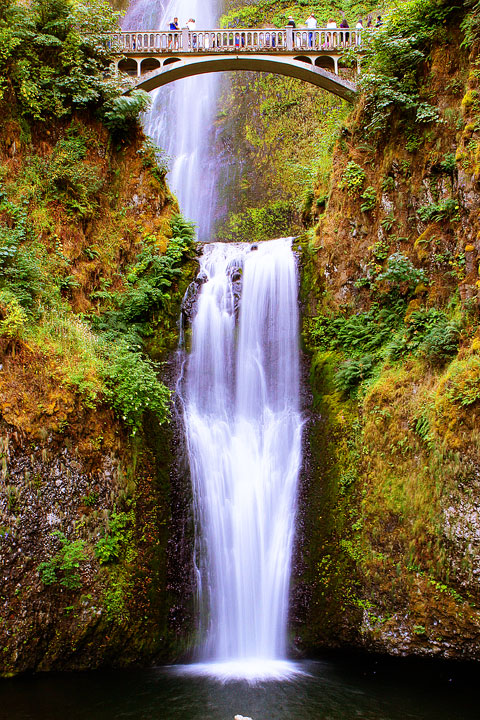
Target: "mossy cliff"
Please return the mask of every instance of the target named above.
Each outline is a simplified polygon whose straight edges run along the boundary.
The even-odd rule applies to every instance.
[[[2,585],[0,592],[0,672],[6,674],[37,670],[89,668],[175,658],[184,650],[189,628],[190,596],[188,569],[179,574],[177,564],[190,555],[186,540],[176,541],[175,522],[184,519],[185,488],[178,484],[172,489],[170,471],[175,424],[165,425],[169,410],[169,382],[181,300],[196,268],[193,228],[178,215],[178,206],[164,182],[165,169],[157,164],[156,149],[145,139],[137,120],[146,98],[122,98],[119,82],[104,80],[106,58],[94,56],[101,69],[92,67],[91,35],[82,35],[69,3],[10,4],[0,22],[7,51],[2,55],[0,93],[0,534]],[[38,58],[16,54],[16,40],[26,27],[39,38],[32,48],[59,46],[63,52],[46,53],[41,67],[52,94],[41,95],[42,77],[33,72]],[[61,65],[75,45],[68,84]],[[95,4],[103,19],[107,11]]]
[[[309,426],[309,480],[304,483],[300,560],[295,587],[294,630],[299,646],[311,653],[326,647],[359,647],[382,653],[479,660],[480,656],[480,480],[480,451],[478,425],[480,394],[479,274],[480,198],[478,155],[480,124],[478,45],[478,5],[452,9],[447,2],[407,2],[376,37],[367,55],[364,93],[337,141],[327,208],[313,232],[303,239],[304,342],[311,355],[312,415]]]
[[[348,113],[348,104],[339,98],[304,82],[278,75],[248,72],[235,72],[222,76],[222,94],[216,126],[217,154],[220,160],[219,199],[219,220],[215,233],[220,240],[258,241],[289,234],[297,234],[317,220],[325,206],[334,145],[338,130]],[[221,18],[221,26],[249,28],[284,28],[291,14],[300,27],[312,11],[316,14],[319,26],[324,26],[332,16],[340,24],[343,14],[352,28],[360,15],[365,15],[379,7],[381,3],[348,1],[339,3],[317,0],[294,3],[284,0],[256,0],[246,5],[239,0],[230,0],[224,5],[226,14]],[[349,78],[354,73],[349,62],[341,63],[341,73]],[[312,188],[317,180],[318,192],[314,199]]]

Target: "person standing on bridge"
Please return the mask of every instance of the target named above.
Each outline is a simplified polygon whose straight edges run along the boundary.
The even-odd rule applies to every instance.
[[[336,37],[334,33],[327,33],[327,42],[326,44],[327,48],[331,45],[332,47],[336,45]],[[327,30],[328,29],[336,29],[337,25],[336,21],[332,18],[331,17],[326,25]]]
[[[356,44],[360,46],[362,43],[362,32],[364,29],[363,23],[363,19],[360,17],[355,27],[356,31]]]
[[[175,17],[174,16],[173,21],[170,22],[169,26],[169,30],[174,31],[179,31],[178,18],[179,17]],[[174,35],[169,35],[169,39],[168,43],[170,49],[172,46],[173,38],[174,40],[174,46],[176,50],[178,47],[178,36]]]
[[[344,31],[342,34],[342,38],[344,46],[347,46],[349,41],[349,36],[350,36],[349,32],[345,32],[345,29],[349,28],[349,25],[347,21],[345,16],[343,16],[342,20],[339,27]]]
[[[317,21],[313,13],[311,13],[307,19],[306,22],[306,26],[309,30],[313,30],[317,28]],[[308,44],[311,49],[313,45],[313,32],[309,32],[308,35]]]
[[[287,21],[286,27],[291,27],[292,29],[296,28],[296,24],[294,19],[293,16],[289,16],[288,19],[288,23]]]
[[[196,23],[194,18],[190,18],[187,22],[186,25],[189,31],[190,32],[191,32],[195,31],[196,27]],[[196,34],[192,36],[191,37],[191,46],[195,51],[197,48],[197,36]]]

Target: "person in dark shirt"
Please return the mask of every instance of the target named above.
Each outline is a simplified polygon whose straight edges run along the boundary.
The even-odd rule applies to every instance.
[[[172,48],[172,44],[176,50],[177,48],[178,50],[178,36],[169,35],[168,40],[168,44],[170,51]],[[178,18],[174,17],[173,21],[169,23],[169,30],[174,31],[178,31],[179,29],[178,22]],[[175,36],[175,40],[174,42],[174,38]]]
[[[288,17],[287,27],[290,27],[295,28],[296,26],[294,18],[291,16]]]
[[[340,28],[344,30],[344,29],[349,28],[349,24],[344,16],[339,26]],[[344,43],[348,45],[349,37],[349,33],[345,31],[344,39]]]
[[[379,16],[377,16],[377,20],[375,26],[376,27],[381,27],[383,24],[382,18],[379,14]]]

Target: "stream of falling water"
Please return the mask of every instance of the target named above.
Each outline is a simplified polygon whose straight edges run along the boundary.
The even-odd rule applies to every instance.
[[[146,132],[166,153],[171,160],[171,169],[168,176],[169,185],[177,197],[183,214],[196,223],[198,238],[204,241],[210,239],[216,206],[216,164],[212,154],[211,146],[219,85],[219,74],[213,73],[181,80],[152,92],[152,105],[144,120]],[[195,18],[197,30],[217,27],[221,0],[132,0],[122,23],[123,30],[145,30],[168,29],[172,17],[178,17],[180,27],[184,27],[189,18]]]
[[[192,670],[227,677],[287,677],[296,670],[286,659],[286,635],[290,571],[296,501],[296,487],[301,458],[301,418],[299,408],[297,277],[290,239],[262,243],[254,252],[250,245],[206,244],[200,266],[205,277],[193,326],[193,349],[186,363],[183,387],[184,416],[192,477],[197,528],[196,553],[203,643],[198,655],[206,663]],[[216,168],[210,157],[209,143],[216,109],[219,75],[211,74],[180,81],[154,92],[153,105],[144,122],[147,133],[173,158],[169,184],[177,195],[182,212],[197,223],[199,240],[209,240],[216,201]],[[221,0],[133,0],[123,22],[123,29],[165,29],[175,15],[181,28],[193,16],[199,29],[215,27]]]
[[[282,677],[292,672],[293,666],[286,661],[286,635],[291,558],[296,502],[296,488],[301,459],[301,416],[299,408],[298,316],[296,265],[289,238],[254,245],[213,243],[205,246],[200,268],[204,278],[192,331],[192,349],[187,361],[183,393],[185,422],[194,493],[197,530],[196,558],[205,625],[202,658],[209,661],[198,670],[226,677]]]

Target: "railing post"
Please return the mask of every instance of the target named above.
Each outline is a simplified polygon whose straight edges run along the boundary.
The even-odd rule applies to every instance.
[[[188,52],[190,50],[189,45],[189,31],[188,27],[184,27],[183,29],[182,27],[182,49],[184,52]]]
[[[286,34],[287,50],[293,51],[294,47],[294,40],[293,29],[291,26],[286,28]]]

